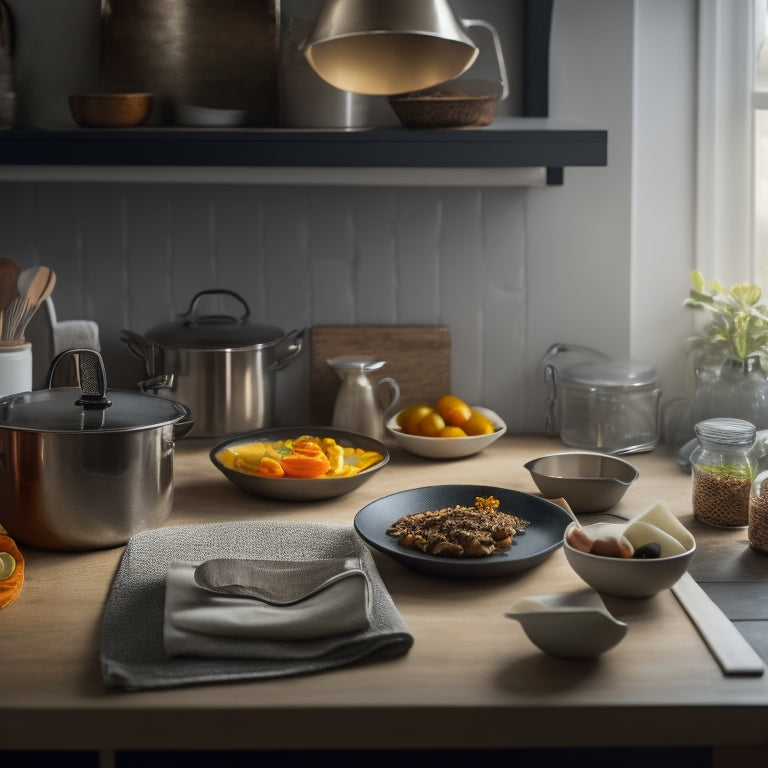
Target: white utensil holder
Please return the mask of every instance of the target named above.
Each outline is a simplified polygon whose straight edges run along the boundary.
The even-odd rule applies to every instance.
[[[0,345],[0,397],[32,390],[32,343],[9,345]]]

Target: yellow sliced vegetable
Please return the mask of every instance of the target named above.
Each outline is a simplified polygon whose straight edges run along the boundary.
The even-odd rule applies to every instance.
[[[289,477],[309,479],[337,478],[354,475],[382,461],[384,457],[382,453],[338,444],[333,438],[302,435],[297,438],[271,442],[259,441],[226,447],[217,453],[216,457],[223,466],[248,474],[273,478]]]

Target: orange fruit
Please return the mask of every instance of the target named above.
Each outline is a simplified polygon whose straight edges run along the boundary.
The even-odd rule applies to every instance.
[[[436,437],[445,426],[445,422],[441,415],[435,410],[431,410],[417,424],[418,435],[430,437]]]
[[[415,435],[419,434],[417,425],[421,418],[422,418],[433,410],[431,406],[424,404],[416,404],[406,408],[399,413],[396,418],[397,423],[405,433]]]
[[[448,425],[461,427],[471,417],[471,410],[469,406],[458,397],[449,394],[440,398],[436,405],[436,409]]]
[[[463,437],[467,436],[466,432],[460,427],[447,425],[438,433],[438,437],[452,438]]]
[[[473,410],[469,418],[462,427],[466,434],[473,436],[493,433],[495,429],[491,421],[484,415],[477,411]]]

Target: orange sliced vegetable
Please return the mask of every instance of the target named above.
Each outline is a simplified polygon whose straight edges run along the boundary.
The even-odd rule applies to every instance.
[[[23,557],[13,539],[6,535],[6,531],[0,525],[0,552],[7,553],[8,557],[2,558],[7,562],[9,557],[13,559],[14,565],[10,574],[6,578],[0,579],[0,608],[9,607],[18,597],[23,587],[25,566]]]
[[[320,477],[330,470],[330,463],[327,456],[322,450],[318,453],[308,453],[304,454],[295,452],[284,457],[280,463],[283,470],[287,477],[301,478],[315,478]]]
[[[297,438],[270,442],[258,442],[235,445],[217,452],[216,457],[224,466],[247,474],[270,478],[296,477],[303,478],[333,478],[353,475],[383,460],[383,454],[349,446],[339,445],[333,438],[304,435]]]
[[[281,462],[269,456],[265,456],[260,460],[257,475],[273,478],[279,478],[284,476],[285,472],[282,466]]]

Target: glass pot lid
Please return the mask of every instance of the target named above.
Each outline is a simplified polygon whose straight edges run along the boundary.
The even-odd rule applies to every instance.
[[[652,366],[637,362],[621,362],[608,360],[596,362],[578,364],[563,371],[561,375],[561,382],[567,385],[588,388],[594,390],[632,390],[642,388],[652,388],[657,386],[658,377],[656,369]]]
[[[257,324],[250,322],[250,309],[247,303],[239,294],[229,290],[210,289],[198,292],[191,300],[188,310],[180,315],[172,322],[158,325],[148,330],[144,335],[147,340],[160,346],[172,348],[205,349],[218,349],[248,347],[273,344],[283,337],[283,331],[277,327],[266,324]],[[223,295],[232,297],[241,304],[241,312],[238,316],[226,314],[203,314],[201,300],[214,295]]]
[[[52,380],[55,369],[64,357],[76,356],[81,388],[69,387],[49,388],[16,394],[0,399],[0,428],[6,428],[49,433],[122,432],[149,429],[175,423],[188,415],[186,407],[173,401],[138,392],[118,390],[108,390],[102,358],[96,351],[84,349],[65,351],[55,358],[49,370],[48,381]]]

